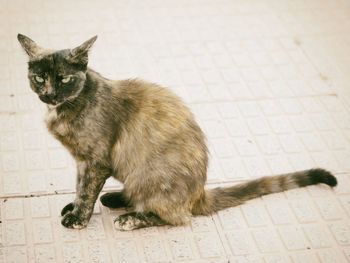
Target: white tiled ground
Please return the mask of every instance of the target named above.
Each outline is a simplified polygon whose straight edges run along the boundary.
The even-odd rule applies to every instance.
[[[346,0],[172,0],[115,1],[109,0],[90,1],[0,0],[0,191],[1,199],[0,262],[264,262],[350,262],[350,2]],[[211,151],[211,161],[208,185],[229,184],[257,177],[319,166],[332,170],[339,179],[339,186],[333,191],[324,186],[300,189],[255,200],[239,207],[228,209],[210,217],[194,218],[191,226],[175,228],[167,227],[153,228],[129,232],[118,232],[112,229],[113,218],[124,211],[110,211],[98,204],[88,228],[83,230],[67,230],[60,225],[59,210],[73,198],[75,165],[67,153],[47,132],[42,121],[44,107],[30,90],[26,77],[26,58],[15,38],[18,32],[28,35],[44,46],[55,48],[71,47],[98,33],[99,38],[91,55],[91,66],[108,77],[115,78],[139,77],[168,86],[183,98],[189,104],[207,135]],[[115,182],[109,181],[105,189],[120,188]]]

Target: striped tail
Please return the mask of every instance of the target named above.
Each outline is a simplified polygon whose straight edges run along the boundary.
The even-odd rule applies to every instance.
[[[323,183],[333,187],[337,185],[337,179],[329,171],[318,168],[298,172],[280,175],[263,177],[241,184],[230,187],[210,189],[205,192],[205,196],[195,204],[192,213],[195,215],[207,215],[229,207],[237,206],[249,200],[265,195],[284,191],[296,188]]]

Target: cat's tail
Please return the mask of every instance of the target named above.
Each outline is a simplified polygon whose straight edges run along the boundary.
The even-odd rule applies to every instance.
[[[232,187],[218,188],[207,190],[200,200],[194,205],[192,213],[195,215],[208,215],[223,209],[239,205],[247,201],[264,195],[281,192],[286,190],[323,183],[333,187],[337,185],[337,179],[330,172],[323,169],[317,168],[298,172],[280,175],[264,177],[233,186]]]

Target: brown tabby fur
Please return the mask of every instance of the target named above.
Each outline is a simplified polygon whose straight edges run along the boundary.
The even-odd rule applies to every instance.
[[[104,205],[114,207],[130,205],[136,211],[118,217],[115,221],[116,229],[129,230],[142,227],[167,224],[178,225],[189,224],[192,215],[207,215],[222,209],[241,204],[247,200],[263,195],[319,183],[325,183],[331,186],[336,186],[336,178],[326,171],[321,169],[309,170],[285,175],[266,177],[228,188],[204,189],[207,175],[208,153],[204,136],[190,111],[179,98],[170,91],[158,85],[140,80],[127,80],[115,81],[109,80],[87,67],[88,51],[97,37],[87,41],[77,48],[70,50],[49,51],[40,47],[33,41],[22,35],[17,35],[20,43],[29,56],[29,80],[32,88],[48,106],[46,121],[48,129],[71,153],[77,164],[77,176],[76,199],[62,210],[62,225],[72,228],[81,228],[86,226],[91,216],[95,202],[107,178],[112,176],[124,185],[123,192],[103,195],[101,200]],[[62,80],[68,75],[72,76],[68,84],[63,84]],[[46,82],[42,83],[36,79],[39,74]]]

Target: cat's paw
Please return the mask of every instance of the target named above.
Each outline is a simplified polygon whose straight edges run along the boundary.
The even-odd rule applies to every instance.
[[[87,226],[87,222],[84,220],[82,220],[76,215],[71,212],[67,212],[63,217],[61,221],[61,224],[66,227],[69,228],[77,229],[81,229]]]
[[[61,216],[63,216],[69,212],[73,211],[74,207],[74,203],[72,202],[68,204],[61,210]]]
[[[135,218],[127,214],[125,214],[117,217],[114,221],[114,226],[117,230],[124,231],[130,231],[134,229],[139,228],[137,222],[135,222]]]

